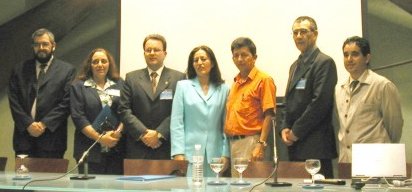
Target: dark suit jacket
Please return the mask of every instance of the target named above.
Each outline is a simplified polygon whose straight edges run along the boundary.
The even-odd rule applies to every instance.
[[[329,159],[337,157],[336,147],[334,134],[334,130],[332,124],[332,113],[334,89],[337,81],[337,73],[335,63],[332,58],[326,55],[316,48],[312,54],[303,65],[299,73],[294,75],[294,78],[292,79],[293,72],[296,67],[297,63],[292,64],[289,74],[289,79],[285,96],[286,107],[284,111],[284,118],[281,125],[281,131],[285,128],[291,128],[299,140],[289,147],[289,156],[292,160],[313,158],[320,159]],[[299,80],[306,80],[306,84],[304,89],[296,89]]]
[[[126,154],[126,158],[152,159],[170,159],[170,119],[172,103],[172,99],[161,99],[161,93],[167,89],[172,90],[174,95],[174,93],[177,81],[181,80],[185,78],[185,74],[165,67],[163,70],[158,83],[156,92],[153,96],[152,91],[151,83],[147,68],[142,69],[131,72],[126,75],[125,84],[121,92],[120,106],[119,110],[120,116],[125,127],[127,136]],[[147,129],[152,129],[158,131],[166,139],[162,140],[163,144],[158,148],[153,150],[138,139],[145,131]]]
[[[44,77],[43,82],[39,85],[39,89],[37,99],[37,110],[35,120],[31,116],[31,109],[35,96],[37,80],[36,75],[36,67],[35,60],[28,60],[16,66],[12,73],[9,84],[9,100],[12,116],[15,124],[14,128],[13,145],[15,151],[29,151],[34,149],[46,151],[65,151],[67,147],[67,120],[69,113],[69,93],[70,85],[75,75],[75,69],[72,65],[57,59],[53,59]],[[39,137],[31,137],[26,128],[35,121],[42,121],[47,127],[46,131]]]
[[[96,89],[88,86],[89,87],[84,86],[84,81],[79,80],[75,81],[71,87],[70,93],[71,111],[71,116],[76,128],[74,140],[74,153],[73,155],[75,159],[79,160],[85,150],[86,151],[95,141],[89,138],[80,131],[87,126],[92,124],[96,117],[98,116],[102,109],[101,101]],[[101,162],[101,149],[100,145],[97,145],[91,149],[88,157],[88,161],[97,163]],[[123,158],[124,148],[124,140],[123,136],[122,138],[115,147],[110,150],[109,154],[115,156],[119,158]],[[111,109],[115,112],[117,111],[120,97],[116,96],[112,96],[112,102]],[[115,85],[108,88],[109,89],[119,90],[119,93],[124,83],[123,80],[118,80]]]

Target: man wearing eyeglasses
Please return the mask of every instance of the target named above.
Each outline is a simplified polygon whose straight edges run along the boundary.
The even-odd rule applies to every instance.
[[[320,159],[321,163],[321,168],[320,173],[329,178],[333,177],[332,159],[337,157],[334,130],[332,124],[332,116],[334,88],[337,81],[337,73],[335,63],[333,59],[320,51],[316,44],[318,32],[316,23],[313,18],[306,16],[301,16],[296,19],[292,27],[294,41],[297,48],[301,53],[298,59],[291,65],[289,73],[289,78],[285,95],[286,106],[284,112],[284,117],[281,124],[281,136],[283,141],[288,147],[289,157],[291,161],[304,161],[307,159]]]
[[[9,83],[9,100],[12,116],[15,124],[14,126],[13,145],[16,155],[21,154],[26,154],[30,157],[47,158],[63,158],[65,152],[67,147],[67,119],[70,111],[69,106],[69,92],[70,84],[74,78],[75,74],[75,68],[71,65],[54,57],[54,53],[56,44],[53,33],[46,29],[42,28],[35,31],[32,35],[32,45],[34,57],[16,66],[13,70]]]
[[[140,69],[126,74],[125,84],[121,92],[120,106],[119,111],[121,119],[125,127],[127,137],[126,158],[143,159],[170,159],[170,117],[173,97],[177,81],[181,80],[185,78],[184,74],[175,70],[165,67],[163,62],[167,54],[166,49],[166,41],[163,36],[156,34],[148,35],[144,40],[143,45],[144,56],[147,64],[147,68]]]

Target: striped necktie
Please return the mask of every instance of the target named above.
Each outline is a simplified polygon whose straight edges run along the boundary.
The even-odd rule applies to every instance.
[[[359,83],[359,81],[357,80],[355,80],[351,82],[350,87],[350,92],[353,93],[356,87]]]
[[[38,75],[38,84],[44,80],[45,73],[45,69],[47,65],[46,63],[42,63],[40,66],[40,71]]]
[[[157,84],[156,79],[158,75],[156,72],[153,72],[149,75],[151,76],[151,81],[153,95],[156,91],[156,88]]]

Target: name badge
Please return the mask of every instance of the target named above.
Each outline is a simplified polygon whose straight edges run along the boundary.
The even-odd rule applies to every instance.
[[[306,79],[303,79],[299,80],[296,86],[296,89],[299,90],[304,90],[306,86]]]
[[[107,89],[106,92],[108,95],[120,97],[120,90],[114,89]]]
[[[173,90],[171,89],[166,89],[162,92],[161,92],[160,96],[160,100],[172,100],[173,98]]]

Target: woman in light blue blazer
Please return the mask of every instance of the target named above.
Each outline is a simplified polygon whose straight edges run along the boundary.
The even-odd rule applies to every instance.
[[[211,177],[215,176],[209,165],[211,159],[217,157],[223,158],[225,165],[225,169],[228,167],[229,151],[228,141],[223,131],[226,99],[230,88],[222,80],[221,75],[216,58],[212,50],[206,46],[200,46],[193,49],[189,55],[187,71],[188,80],[178,81],[172,107],[171,124],[171,155],[174,160],[187,160],[191,163],[195,144],[200,144],[204,157],[204,177]],[[187,176],[191,176],[191,164],[189,164]]]

